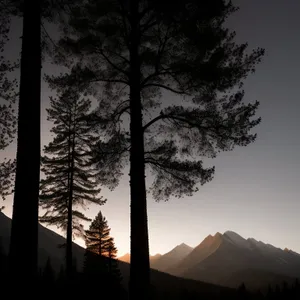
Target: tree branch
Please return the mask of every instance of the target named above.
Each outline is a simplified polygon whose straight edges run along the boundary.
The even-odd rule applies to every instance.
[[[129,76],[128,72],[127,72],[124,70],[123,70],[114,64],[104,52],[104,50],[99,48],[98,49],[98,50],[100,53],[109,64],[115,69],[119,72],[123,74],[128,77]]]
[[[144,84],[142,88],[149,87],[157,87],[162,88],[164,89],[180,95],[188,95],[187,92],[178,90],[176,90],[163,84],[155,83],[151,83],[147,84]]]
[[[161,163],[157,162],[156,160],[150,159],[149,158],[144,160],[145,164],[148,163],[148,164],[152,164],[159,168],[173,177],[178,180],[188,183],[190,183],[190,181],[175,174],[169,170],[170,169],[166,167],[166,166]]]
[[[156,122],[160,120],[168,118],[168,116],[161,113],[161,114],[150,121],[145,125],[144,124],[143,128],[144,133],[146,129]]]

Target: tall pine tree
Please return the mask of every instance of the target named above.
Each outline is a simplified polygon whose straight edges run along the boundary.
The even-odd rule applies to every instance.
[[[41,86],[42,48],[43,47],[41,30],[42,26],[42,17],[48,21],[57,21],[56,15],[77,1],[63,0],[9,0],[7,1],[1,1],[0,6],[1,16],[21,16],[23,20],[21,53],[20,66],[20,80],[18,114],[17,135],[17,150],[16,165],[12,162],[6,162],[4,172],[0,173],[1,177],[15,173],[14,193],[9,260],[11,275],[15,283],[22,284],[25,275],[31,281],[34,288],[36,285],[37,274],[38,246],[38,219],[40,170],[41,142],[40,132]],[[23,231],[25,222],[27,226],[28,235],[27,246],[23,251],[23,256],[19,256],[19,249],[23,247],[23,243],[19,238]],[[9,190],[12,178],[4,182],[0,188],[4,189],[4,196]],[[12,291],[18,293],[18,288]],[[22,259],[26,256],[26,260]]]
[[[79,84],[81,89],[98,96],[99,108],[92,119],[107,136],[106,140],[100,140],[95,151],[99,153],[100,180],[112,187],[116,185],[122,169],[129,159],[130,164],[131,214],[131,235],[130,297],[146,299],[149,293],[150,275],[145,174],[145,167],[149,168],[153,176],[153,182],[149,189],[155,200],[167,200],[171,197],[179,197],[193,194],[199,187],[213,178],[214,167],[204,167],[202,157],[214,157],[221,151],[231,151],[237,146],[246,146],[257,138],[250,130],[260,122],[260,118],[252,119],[258,107],[259,102],[244,104],[243,80],[253,71],[265,52],[261,48],[249,52],[246,44],[236,44],[235,34],[224,27],[224,22],[236,9],[230,1],[220,0],[192,1],[188,0],[172,3],[172,10],[168,1],[144,0],[117,1],[109,0],[94,1],[87,0],[75,9],[65,29],[66,37],[60,41],[60,46],[64,48],[70,59],[66,61],[57,58],[57,62],[69,66],[73,64],[71,73],[47,79],[53,88],[58,88],[68,85]]]
[[[20,85],[19,98],[18,121],[17,148],[15,181],[12,220],[9,258],[11,275],[15,283],[20,284],[26,277],[31,286],[30,291],[35,288],[37,276],[38,222],[38,205],[40,173],[40,111],[41,89],[41,23],[40,0],[24,0],[22,5],[23,19],[22,48],[21,52],[20,73]],[[26,224],[27,236],[27,247],[23,247],[23,243],[20,238],[24,229],[24,224]],[[24,248],[22,255],[19,254],[21,248]]]
[[[49,120],[54,122],[54,126],[51,131],[55,134],[53,141],[43,148],[46,155],[42,158],[42,170],[45,174],[45,178],[41,180],[40,190],[41,188],[40,201],[41,207],[46,210],[45,214],[40,218],[40,221],[51,225],[55,225],[67,233],[66,252],[66,272],[69,279],[72,273],[72,243],[73,235],[84,237],[84,231],[81,222],[90,220],[77,209],[91,203],[102,205],[106,201],[99,195],[100,191],[96,177],[97,173],[90,162],[91,154],[90,147],[95,143],[96,139],[91,130],[90,126],[86,123],[85,118],[89,111],[91,106],[90,100],[84,99],[73,89],[68,89],[63,91],[58,99],[50,98],[51,108],[47,110]]]

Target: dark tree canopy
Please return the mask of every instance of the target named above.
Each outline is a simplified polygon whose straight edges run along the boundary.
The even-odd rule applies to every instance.
[[[237,45],[234,40],[236,34],[223,27],[224,20],[237,9],[230,3],[218,0],[193,6],[193,14],[182,4],[172,6],[172,14],[162,1],[139,1],[139,33],[140,91],[142,99],[143,126],[145,146],[145,163],[155,178],[150,189],[155,200],[166,200],[173,196],[190,195],[198,190],[198,186],[211,180],[215,169],[203,166],[202,157],[214,157],[221,151],[231,151],[236,146],[245,146],[254,141],[256,136],[250,130],[260,122],[260,118],[252,119],[258,107],[258,103],[243,104],[243,80],[252,72],[264,53],[264,49],[257,49],[250,52],[245,44]],[[80,84],[83,91],[97,96],[99,100],[99,107],[93,118],[106,137],[97,146],[100,180],[111,186],[117,184],[118,177],[122,175],[122,169],[127,162],[130,148],[130,139],[126,119],[130,115],[128,95],[130,66],[130,59],[128,42],[130,33],[130,15],[124,1],[89,1],[74,10],[68,26],[64,29],[70,35],[60,40],[60,44],[70,56],[70,60],[61,60],[57,56],[57,62],[72,66],[71,73],[47,79],[54,89],[67,85]],[[116,172],[109,172],[113,168]]]
[[[2,12],[0,14],[0,151],[3,151],[13,140],[15,136],[16,130],[15,101],[16,103],[18,85],[12,74],[13,71],[18,67],[18,63],[13,63],[5,59],[4,53],[5,45],[9,40],[8,36],[10,28],[10,17]],[[12,192],[15,167],[15,160],[6,160],[0,163],[0,194],[3,199]]]
[[[59,90],[66,86],[78,85],[80,91],[93,96],[99,100],[98,108],[89,121],[98,128],[101,138],[94,149],[94,158],[99,170],[99,181],[112,188],[117,185],[125,164],[130,163],[130,210],[131,232],[130,299],[140,298],[148,299],[150,292],[150,271],[146,190],[152,193],[152,197],[158,201],[186,195],[190,196],[197,191],[199,186],[213,179],[214,167],[205,167],[202,159],[206,157],[215,157],[219,152],[232,150],[237,146],[246,146],[255,140],[256,136],[251,130],[260,123],[260,118],[254,118],[259,102],[244,103],[243,81],[255,68],[264,54],[264,50],[259,48],[249,52],[247,44],[236,44],[235,34],[224,27],[224,22],[236,9],[230,1],[220,0],[167,2],[168,1],[144,0],[121,1],[105,0],[98,1],[86,0],[79,5],[73,7],[67,23],[64,28],[64,37],[58,42],[64,51],[64,56],[56,55],[56,62],[70,69],[69,73],[47,78],[52,88]],[[147,189],[145,167],[151,172],[153,181]]]

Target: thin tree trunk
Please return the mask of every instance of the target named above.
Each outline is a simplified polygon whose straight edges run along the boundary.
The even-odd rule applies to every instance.
[[[131,257],[130,272],[129,297],[131,300],[138,299],[149,299],[150,275],[149,252],[147,213],[144,155],[144,139],[142,127],[142,109],[140,91],[140,72],[139,51],[138,47],[139,43],[138,0],[131,0],[130,4],[131,24],[130,49],[130,112],[131,116],[130,129],[131,139],[130,162],[130,178],[131,200]]]
[[[72,227],[73,213],[72,215],[73,209],[73,187],[74,175],[75,147],[75,124],[73,124],[73,131],[71,155],[70,175],[69,188],[69,193],[68,212],[67,235],[66,256],[66,269],[67,277],[70,281],[72,279],[73,271],[73,265],[72,244]]]
[[[98,249],[99,252],[100,257],[102,254],[102,238],[100,230],[99,231],[99,251]]]
[[[40,142],[40,113],[41,91],[41,25],[40,0],[25,0],[23,4],[23,26],[20,79],[20,90],[19,101],[17,147],[17,160],[15,186],[9,255],[10,270],[15,282],[17,280],[31,279],[33,284],[35,284],[37,273],[38,241],[38,218],[40,170],[40,155],[41,149]],[[26,247],[24,247],[24,233],[26,236]],[[16,285],[14,289],[19,292]],[[28,290],[33,291],[29,286]]]
[[[108,265],[109,273],[112,277],[112,255],[110,250],[109,255],[109,260]]]

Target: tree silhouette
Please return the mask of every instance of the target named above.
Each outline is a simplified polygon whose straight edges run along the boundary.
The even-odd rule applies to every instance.
[[[42,170],[46,177],[41,180],[41,184],[40,203],[42,208],[46,209],[44,215],[40,217],[40,221],[51,225],[55,225],[67,233],[66,250],[66,270],[67,276],[71,276],[72,272],[72,245],[73,235],[84,237],[84,230],[81,221],[90,221],[82,212],[78,211],[78,207],[83,207],[89,203],[93,203],[103,205],[106,201],[99,194],[98,182],[96,179],[96,173],[90,162],[91,154],[90,146],[94,144],[96,139],[91,132],[90,127],[84,119],[90,109],[91,101],[80,97],[74,90],[69,89],[62,92],[59,98],[50,98],[51,108],[47,110],[49,120],[54,122],[54,126],[51,131],[55,135],[52,141],[44,149],[45,155],[42,159]]]
[[[53,285],[55,280],[55,274],[51,264],[51,260],[49,256],[46,262],[45,266],[42,272],[42,278],[43,282],[48,288],[52,286],[50,285]]]
[[[17,79],[10,79],[9,73],[13,72],[18,66],[18,63],[13,63],[7,60],[2,53],[4,52],[5,45],[9,40],[8,34],[9,34],[11,19],[10,21],[10,16],[1,11],[0,14],[0,54],[1,52],[0,61],[0,150],[2,150],[8,146],[12,142],[16,132],[16,124],[15,109],[14,105],[16,101],[17,95]]]
[[[3,241],[1,236],[0,238],[0,282],[4,284],[6,283],[7,279],[7,256],[4,250],[3,245]]]
[[[110,229],[107,221],[100,211],[95,218],[86,232],[86,246],[85,263],[84,272],[90,276],[90,280],[97,280],[97,278],[109,285],[112,290],[121,291],[121,283],[122,277],[118,266],[118,262],[116,259],[117,249],[115,245],[113,237],[110,236]]]
[[[22,8],[23,16],[23,23],[22,46],[20,68],[20,80],[18,122],[16,171],[10,245],[10,270],[15,282],[21,282],[24,278],[28,278],[29,284],[36,285],[37,267],[38,223],[38,204],[40,173],[40,110],[41,88],[41,25],[40,0],[24,0]],[[27,235],[27,246],[23,247],[23,242],[20,236],[24,230],[24,224],[26,224],[26,229],[30,234]],[[20,255],[20,249],[22,249],[22,255]]]
[[[55,21],[55,17],[61,11],[76,1],[64,0],[10,0],[6,1],[1,1],[0,6],[1,16],[21,16],[23,20],[22,46],[20,65],[20,80],[18,113],[17,136],[17,148],[16,167],[14,167],[14,162],[6,162],[6,172],[0,172],[0,176],[5,176],[10,169],[12,175],[15,168],[15,175],[13,209],[9,255],[9,261],[11,274],[15,282],[22,281],[25,277],[32,279],[32,283],[35,287],[37,276],[38,218],[38,205],[40,173],[40,111],[41,89],[41,71],[42,49],[48,43],[42,43],[42,39],[41,28],[43,27],[43,37],[47,36],[44,27],[42,25],[42,17],[46,20]],[[23,231],[23,227],[26,222],[29,235],[28,234],[27,247],[23,251],[23,256],[19,256],[19,249],[23,247],[23,243],[19,237]],[[4,196],[10,187],[10,182],[6,180],[5,184],[0,184],[0,188],[4,189]],[[10,122],[11,118],[9,116],[5,122]],[[26,260],[22,259],[26,256]]]
[[[17,85],[16,79],[11,79],[9,74],[17,68],[18,64],[16,63],[12,63],[6,59],[3,54],[5,46],[9,39],[8,35],[10,28],[10,16],[3,11],[0,11],[0,54],[1,52],[0,61],[0,151],[4,150],[14,139],[16,131],[16,127],[15,104],[17,95],[16,91]],[[6,196],[12,193],[13,179],[15,164],[15,160],[5,160],[0,163],[0,195],[4,201]]]
[[[118,283],[120,283],[122,279],[122,277],[118,264],[117,256],[117,252],[118,252],[114,242],[114,239],[111,237],[108,242],[107,247],[107,255],[109,259],[108,262],[108,270],[114,281],[115,281]]]
[[[89,251],[102,256],[108,256],[108,248],[110,241],[111,237],[110,236],[110,229],[107,222],[106,218],[102,215],[101,211],[100,211],[92,222],[89,228],[89,230],[86,230],[86,249]]]
[[[56,62],[72,68],[70,73],[47,78],[51,88],[58,89],[67,85],[79,84],[81,90],[99,97],[99,108],[91,118],[106,138],[100,140],[94,152],[98,154],[99,172],[100,179],[111,188],[116,186],[124,166],[129,158],[130,164],[131,214],[131,236],[130,297],[146,299],[149,290],[150,274],[146,200],[145,166],[149,168],[154,179],[150,188],[153,198],[158,201],[193,194],[200,186],[213,179],[214,167],[204,167],[201,157],[214,157],[221,151],[231,151],[236,146],[246,146],[255,140],[256,135],[251,133],[251,129],[260,123],[260,119],[252,119],[258,107],[258,103],[243,104],[243,80],[254,70],[264,53],[264,49],[257,49],[251,52],[247,51],[247,44],[235,44],[235,33],[223,27],[225,21],[236,9],[231,2],[221,0],[207,1],[182,1],[172,4],[172,10],[166,1],[149,0],[133,1],[120,1],[104,0],[95,2],[87,0],[84,4],[73,9],[68,25],[65,29],[66,36],[59,43],[70,57],[66,61],[57,56]],[[126,126],[128,119],[130,124]]]

